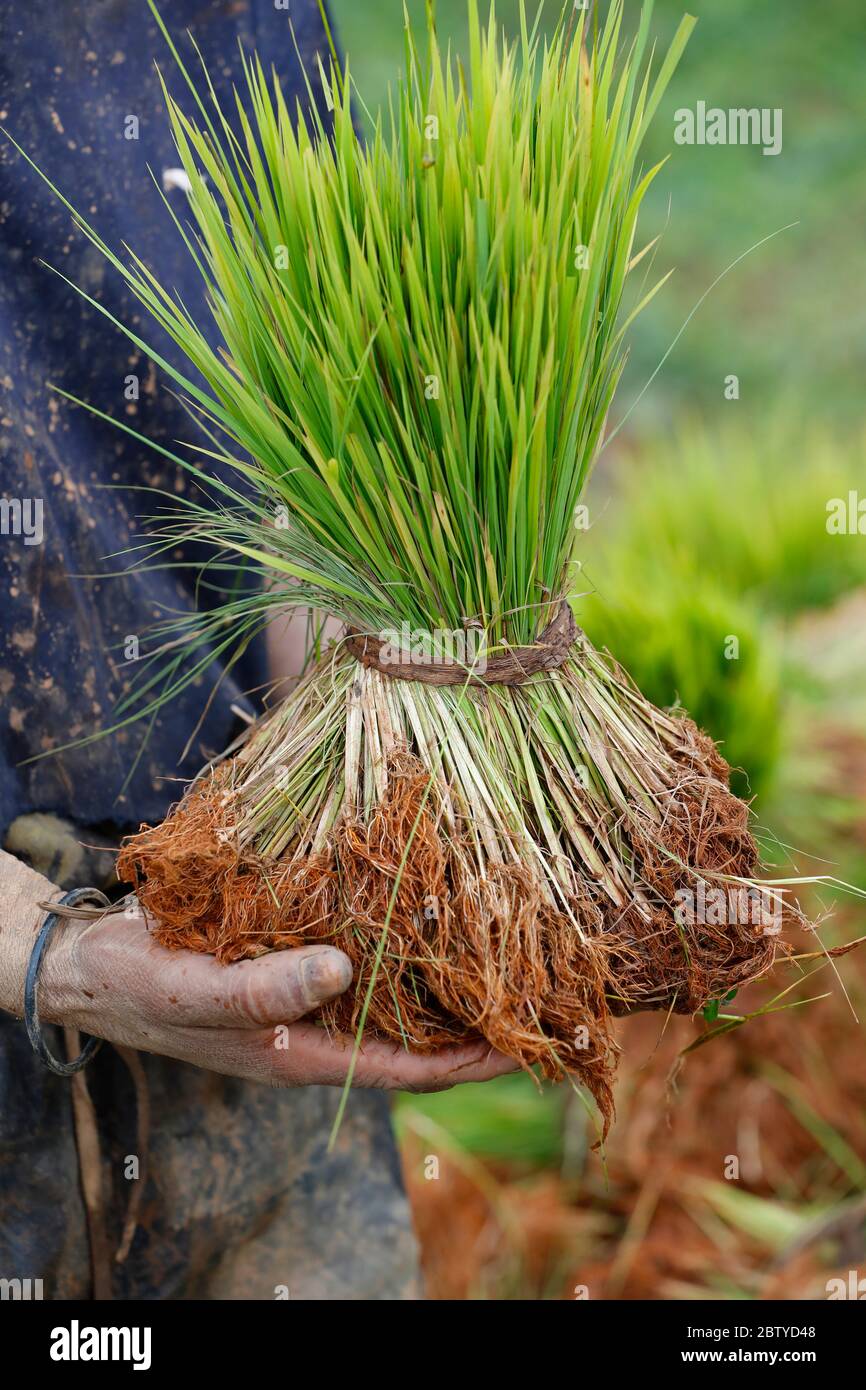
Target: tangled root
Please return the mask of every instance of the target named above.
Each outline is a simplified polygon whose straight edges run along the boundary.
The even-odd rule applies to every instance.
[[[430,773],[406,750],[390,753],[385,794],[366,823],[357,818],[339,821],[324,851],[266,861],[240,849],[231,822],[230,763],[191,790],[162,823],[127,839],[118,862],[118,876],[134,884],[142,907],[156,920],[155,937],[165,946],[209,953],[225,964],[278,949],[322,942],[343,949],[354,966],[354,989],[319,1010],[325,1027],[346,1034],[357,1030],[372,979],[364,1031],[421,1052],[480,1037],[521,1064],[558,1080],[569,1074],[587,1086],[600,1108],[606,1131],[613,1114],[612,1083],[617,1054],[611,1018],[628,1010],[653,1008],[692,1012],[770,969],[778,947],[777,932],[735,913],[734,920],[686,920],[678,909],[708,881],[752,879],[759,855],[748,827],[748,808],[727,789],[727,767],[711,742],[684,718],[678,760],[682,777],[655,811],[636,803],[620,831],[638,887],[632,900],[617,908],[586,875],[573,877],[571,890],[558,906],[537,876],[520,864],[492,864],[482,872],[463,838],[445,835],[426,802]]]

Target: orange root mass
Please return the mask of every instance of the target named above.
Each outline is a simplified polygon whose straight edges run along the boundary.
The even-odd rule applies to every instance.
[[[355,971],[353,989],[320,1012],[326,1028],[353,1033],[374,971],[376,976],[365,1024],[366,1033],[422,1051],[481,1036],[493,1047],[551,1078],[573,1077],[587,1086],[599,1105],[606,1130],[613,1113],[611,1084],[617,1060],[611,1017],[633,1008],[694,1011],[770,968],[779,940],[751,923],[680,925],[675,915],[678,890],[693,887],[702,872],[752,878],[758,859],[745,805],[727,790],[727,767],[713,744],[683,719],[682,783],[671,795],[661,828],[636,806],[628,828],[628,845],[640,867],[641,897],[617,907],[586,875],[558,908],[529,871],[518,865],[493,865],[482,877],[466,845],[442,831],[424,800],[430,774],[408,751],[390,754],[386,794],[367,822],[338,822],[323,852],[267,861],[238,848],[230,819],[231,798],[224,794],[229,763],[192,789],[161,824],[130,837],[122,848],[117,873],[135,887],[141,905],[156,921],[155,936],[164,946],[210,953],[225,964],[269,951],[319,942],[336,945],[350,957]],[[380,966],[374,966],[384,936]]]

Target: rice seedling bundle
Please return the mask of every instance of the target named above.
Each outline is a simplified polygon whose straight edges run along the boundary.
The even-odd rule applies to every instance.
[[[159,527],[156,551],[190,537],[212,546],[211,580],[241,565],[258,572],[260,586],[168,629],[161,657],[138,686],[134,713],[152,713],[219,654],[242,648],[278,613],[298,606],[337,616],[346,635],[318,655],[294,690],[253,727],[239,749],[196,780],[165,821],[128,839],[119,863],[166,945],[211,953],[223,962],[320,941],[340,946],[354,963],[354,989],[321,1012],[326,1027],[392,1038],[419,1052],[479,1035],[526,1067],[587,1084],[608,1123],[615,1055],[611,1016],[634,1008],[693,1012],[769,968],[780,938],[754,919],[683,922],[680,903],[712,886],[762,893],[747,806],[729,792],[727,763],[687,716],[653,708],[619,667],[578,632],[569,603],[583,531],[574,524],[624,362],[626,329],[657,287],[623,298],[642,253],[635,240],[639,206],[657,170],[640,166],[642,141],[694,22],[685,18],[661,61],[649,52],[651,4],[626,44],[620,0],[591,34],[570,6],[545,44],[524,18],[513,46],[471,4],[468,67],[441,53],[430,13],[421,52],[407,23],[404,79],[367,142],[355,130],[349,72],[333,61],[317,73],[333,118],[332,132],[312,109],[288,111],[278,84],[248,57],[234,128],[203,78],[191,80],[193,115],[165,94],[197,231],[176,224],[203,276],[222,345],[218,348],[136,256],[125,262],[86,228],[197,371],[188,377],[147,349],[183,391],[210,439],[185,466],[205,490]],[[233,465],[237,488],[213,478],[211,456]]]

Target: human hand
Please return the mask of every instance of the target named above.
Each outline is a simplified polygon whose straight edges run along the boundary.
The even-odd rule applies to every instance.
[[[190,951],[169,951],[154,940],[142,915],[132,919],[117,912],[90,922],[71,921],[57,928],[39,977],[39,1011],[41,1019],[73,1026],[117,1044],[170,1057],[217,1072],[282,1087],[318,1084],[344,1084],[355,1048],[353,1038],[332,1036],[303,1017],[344,992],[353,977],[348,956],[335,948],[318,945],[282,951],[223,967],[211,957]],[[447,1048],[426,1056],[413,1054],[396,1044],[364,1040],[354,1065],[353,1086],[432,1092],[466,1081],[482,1081],[514,1069],[515,1064],[482,1042]]]

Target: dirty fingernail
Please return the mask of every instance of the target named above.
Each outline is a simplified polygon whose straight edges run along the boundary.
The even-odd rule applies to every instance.
[[[311,1006],[330,1000],[343,992],[351,984],[352,974],[352,967],[347,957],[341,953],[333,950],[324,950],[308,956],[301,962],[301,979],[303,991]]]

